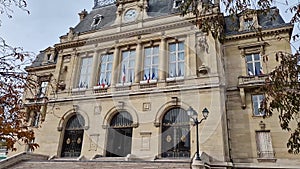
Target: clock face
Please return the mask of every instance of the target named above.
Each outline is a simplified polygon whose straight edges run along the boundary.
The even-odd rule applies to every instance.
[[[137,11],[134,9],[130,9],[127,11],[126,12],[124,16],[124,19],[127,21],[132,21],[136,19],[137,15]]]

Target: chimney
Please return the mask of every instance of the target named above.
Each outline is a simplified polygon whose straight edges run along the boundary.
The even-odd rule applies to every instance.
[[[84,10],[79,13],[78,14],[81,22],[87,15],[88,13],[85,8]]]

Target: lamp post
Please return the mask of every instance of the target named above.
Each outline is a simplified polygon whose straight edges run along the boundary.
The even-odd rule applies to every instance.
[[[198,118],[198,113],[191,107],[189,107],[187,111],[188,116],[190,117],[194,124],[192,125],[196,125],[196,149],[197,147],[196,154],[196,160],[200,160],[199,151],[199,144],[198,129],[198,125],[202,123],[202,121],[207,119],[209,112],[207,108],[204,108],[202,111],[203,118],[199,121]]]

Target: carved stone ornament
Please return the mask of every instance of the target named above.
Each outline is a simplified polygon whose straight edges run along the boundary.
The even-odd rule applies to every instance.
[[[203,65],[202,65],[198,68],[198,72],[203,75],[207,74],[209,70],[209,68],[207,66]]]

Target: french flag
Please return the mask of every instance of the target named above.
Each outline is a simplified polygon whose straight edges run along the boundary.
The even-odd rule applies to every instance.
[[[102,78],[102,83],[101,84],[102,88],[104,88],[106,84],[105,85],[106,80],[105,78],[104,82]]]
[[[126,72],[125,65],[123,66],[122,77],[122,82],[125,83],[126,79]]]

